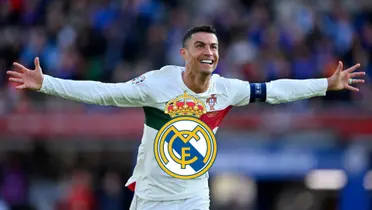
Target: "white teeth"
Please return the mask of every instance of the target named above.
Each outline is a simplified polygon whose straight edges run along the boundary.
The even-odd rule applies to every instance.
[[[199,62],[203,63],[212,64],[214,62],[211,60],[202,60]]]

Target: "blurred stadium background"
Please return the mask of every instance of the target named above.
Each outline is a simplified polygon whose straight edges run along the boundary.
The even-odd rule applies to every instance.
[[[338,59],[347,67],[359,62],[367,73],[367,84],[361,85],[359,93],[342,92],[328,93],[326,97],[279,105],[255,104],[233,109],[223,123],[217,136],[219,147],[217,159],[210,172],[212,210],[371,210],[372,168],[371,162],[372,124],[372,0],[364,0],[137,0],[0,0],[0,67],[3,72],[0,77],[0,210],[13,209],[59,210],[128,209],[133,194],[123,186],[132,171],[143,125],[142,109],[122,109],[82,104],[32,92],[18,92],[8,81],[4,71],[10,68],[13,61],[19,61],[32,69],[34,56],[40,56],[44,73],[63,78],[109,82],[127,81],[147,71],[169,64],[184,65],[179,53],[182,36],[189,27],[200,24],[212,24],[217,28],[221,47],[220,51],[221,61],[216,72],[227,77],[234,77],[254,82],[261,82],[282,78],[315,78],[329,76],[336,67]]]

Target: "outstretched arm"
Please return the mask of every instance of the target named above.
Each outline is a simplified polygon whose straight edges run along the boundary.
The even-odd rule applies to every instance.
[[[325,96],[327,91],[335,91],[347,89],[353,91],[358,91],[360,90],[350,85],[364,83],[364,79],[354,79],[354,77],[363,76],[365,75],[365,72],[352,72],[360,67],[360,64],[357,64],[350,68],[343,71],[343,65],[340,61],[338,67],[335,72],[330,78],[297,80],[291,79],[281,79],[273,81],[266,83],[267,93],[266,102],[273,104],[283,103],[298,100],[309,98],[317,96]]]
[[[17,83],[16,89],[28,89],[38,91],[43,93],[61,97],[67,99],[93,104],[104,105],[110,105],[123,107],[136,106],[140,106],[144,104],[146,96],[146,92],[129,82],[125,83],[104,83],[92,81],[78,81],[55,78],[48,75],[43,75],[39,62],[39,58],[35,58],[34,62],[35,64],[35,70],[31,70],[18,63],[14,63],[15,71],[9,71],[6,73],[10,75],[9,81]]]
[[[365,83],[363,79],[355,79],[355,77],[364,76],[366,72],[353,72],[360,67],[359,63],[348,69],[344,70],[342,62],[339,62],[338,68],[332,76],[328,78],[314,79],[306,79],[302,80],[298,79],[280,79],[265,83],[249,83],[249,82],[236,79],[228,79],[227,81],[230,100],[232,105],[237,106],[241,106],[256,102],[266,102],[272,104],[276,104],[290,102],[298,100],[305,99],[317,96],[325,96],[327,91],[335,91],[347,89],[353,91],[358,91],[360,90],[350,85]]]

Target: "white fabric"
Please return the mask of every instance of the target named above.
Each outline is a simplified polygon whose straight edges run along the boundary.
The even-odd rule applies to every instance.
[[[290,102],[297,100],[305,99],[317,96],[325,96],[328,85],[326,77],[321,79],[311,79],[301,80],[281,79],[277,80],[267,83],[267,102],[271,104],[276,104]]]
[[[143,199],[139,198],[138,196],[134,196],[129,210],[209,210],[210,208],[210,204],[209,199],[204,199],[197,197],[197,196],[186,199],[175,200],[169,201],[150,201]]]
[[[225,78],[215,74],[211,77],[210,87],[204,93],[196,94],[185,85],[182,79],[182,71],[184,71],[184,67],[174,66],[165,66],[158,70],[150,71],[136,79],[122,83],[113,84],[90,81],[80,81],[64,80],[45,75],[42,87],[40,92],[87,103],[125,107],[151,107],[163,111],[167,102],[182,94],[186,91],[190,95],[204,102],[214,94],[217,100],[213,107],[206,103],[207,111],[213,115],[216,111],[220,111],[232,106],[241,106],[249,104],[250,98],[250,86],[249,82],[236,79]],[[209,200],[208,173],[196,179],[190,180],[179,180],[168,175],[160,169],[154,157],[153,150],[153,144],[157,131],[145,124],[142,140],[138,150],[137,162],[132,176],[128,181],[126,185],[127,186],[135,182],[136,186],[135,193],[139,198],[154,201],[161,201],[187,199],[195,196],[204,200]],[[291,80],[283,79],[267,83],[267,102],[273,104],[282,103],[317,96],[325,95],[327,88],[327,79]],[[217,128],[213,130],[216,132]]]

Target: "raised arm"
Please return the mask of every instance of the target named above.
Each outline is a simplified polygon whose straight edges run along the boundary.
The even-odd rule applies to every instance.
[[[143,106],[148,99],[144,86],[133,85],[131,82],[121,83],[104,83],[92,81],[78,81],[55,78],[48,75],[43,74],[40,66],[39,59],[36,57],[34,61],[35,65],[35,70],[31,70],[18,63],[14,63],[15,71],[9,71],[6,73],[10,75],[9,81],[17,83],[16,89],[28,89],[41,92],[47,94],[61,97],[67,99],[86,103],[102,105],[109,105],[123,107],[130,107]]]

